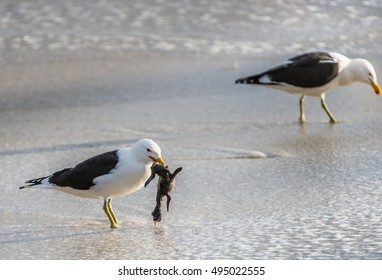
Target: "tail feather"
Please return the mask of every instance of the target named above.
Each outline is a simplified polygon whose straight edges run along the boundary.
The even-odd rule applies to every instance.
[[[248,84],[260,84],[261,82],[260,83],[259,79],[261,75],[255,75],[253,76],[245,77],[237,79],[235,82],[235,83]]]
[[[51,175],[34,179],[29,180],[24,183],[25,184],[18,189],[31,188],[32,186],[41,185],[45,185],[49,184],[51,179],[61,175],[62,174],[63,174],[72,168],[66,168],[62,170],[56,172]],[[48,181],[44,181],[45,179],[49,179]]]
[[[47,177],[43,177],[29,180],[24,183],[25,184],[18,189],[20,189],[29,188],[36,185],[40,185],[44,179],[48,178],[50,176],[45,176]]]

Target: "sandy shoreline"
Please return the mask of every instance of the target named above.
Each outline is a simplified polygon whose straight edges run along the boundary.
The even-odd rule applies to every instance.
[[[328,105],[340,121],[337,125],[330,125],[316,98],[307,99],[306,112],[308,123],[302,128],[298,123],[298,97],[266,89],[235,85],[234,80],[243,74],[272,65],[284,57],[207,56],[177,53],[135,52],[120,54],[105,52],[68,55],[64,51],[30,56],[32,60],[9,60],[2,68],[0,78],[2,101],[0,105],[0,175],[1,195],[8,198],[0,207],[1,259],[220,259],[379,259],[382,255],[381,171],[380,122],[381,117],[380,100],[367,85],[356,85],[344,88],[327,97]],[[161,145],[164,157],[171,167],[183,166],[173,198],[171,212],[165,216],[159,229],[152,229],[150,213],[155,205],[155,188],[143,189],[128,197],[115,200],[114,207],[124,225],[119,231],[110,232],[99,201],[81,199],[57,192],[19,191],[18,186],[27,179],[48,173],[73,164],[94,154],[130,144],[142,137],[151,137]],[[375,63],[377,73],[382,73],[381,56],[367,57]],[[250,157],[256,150],[270,156],[262,159]]]

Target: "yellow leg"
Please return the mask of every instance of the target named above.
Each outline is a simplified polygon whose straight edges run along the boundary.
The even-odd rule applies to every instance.
[[[115,214],[112,208],[112,198],[108,198],[107,202],[110,213],[114,221],[118,226],[120,223]]]
[[[104,201],[103,209],[105,213],[109,219],[110,223],[111,223],[110,227],[113,228],[117,228],[119,227],[118,223],[119,222],[115,220],[116,218],[114,213],[112,209],[111,209],[109,204],[111,203],[111,198],[109,198],[105,200]]]
[[[328,115],[330,119],[330,123],[336,123],[336,120],[328,108],[326,103],[325,100],[325,94],[322,94],[321,97],[321,103],[322,107]]]
[[[300,119],[299,117],[300,123],[304,123],[306,121],[304,111],[304,101],[305,95],[302,95],[299,102],[300,108]]]

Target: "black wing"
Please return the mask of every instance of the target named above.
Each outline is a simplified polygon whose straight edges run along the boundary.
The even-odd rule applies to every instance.
[[[70,187],[76,189],[82,190],[86,190],[94,185],[94,178],[107,174],[117,165],[118,159],[117,150],[98,155],[88,159],[78,164],[72,168],[67,168],[57,172],[53,173],[49,179],[49,182],[56,185],[64,187]]]
[[[288,59],[287,61],[280,65],[270,69],[260,74],[238,79],[235,83],[264,84],[272,85],[285,84],[293,85],[297,87],[308,88],[322,86],[329,82],[338,75],[339,69],[339,62],[334,59],[329,53],[323,52],[311,52]]]

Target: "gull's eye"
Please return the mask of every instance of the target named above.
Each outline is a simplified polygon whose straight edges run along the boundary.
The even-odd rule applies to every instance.
[[[147,152],[151,152],[151,149],[147,148]]]

